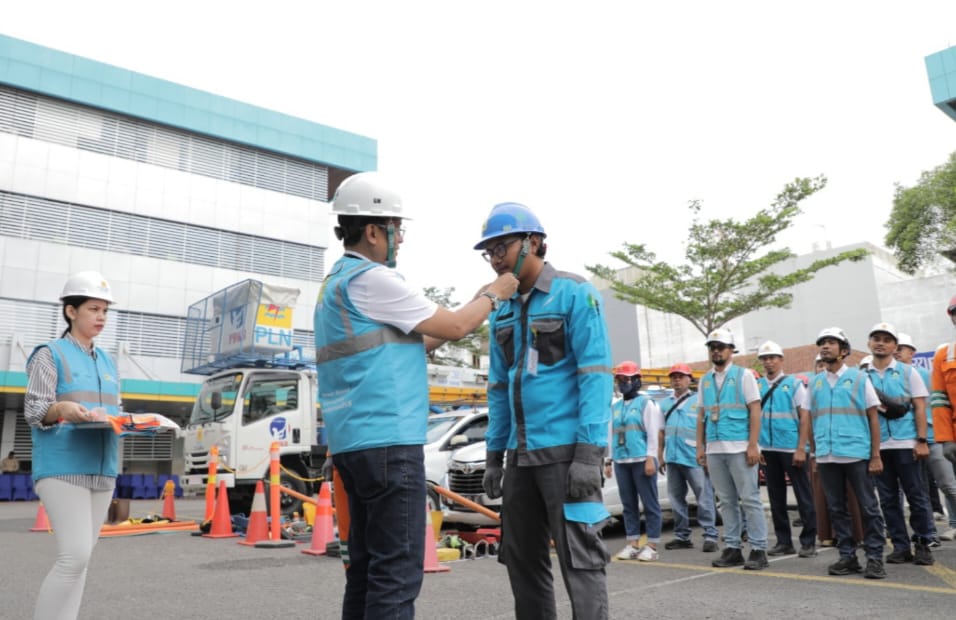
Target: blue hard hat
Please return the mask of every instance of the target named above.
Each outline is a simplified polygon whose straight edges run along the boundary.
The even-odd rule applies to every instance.
[[[534,233],[546,236],[544,229],[537,217],[529,208],[521,204],[512,202],[496,204],[492,209],[483,225],[481,239],[473,248],[477,250],[484,249],[487,242],[498,237],[520,233]]]

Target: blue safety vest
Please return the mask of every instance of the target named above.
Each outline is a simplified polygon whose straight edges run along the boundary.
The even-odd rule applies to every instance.
[[[697,437],[696,439],[698,395],[689,391],[689,396],[674,409],[674,405],[677,400],[673,397],[669,397],[661,402],[661,409],[665,416],[665,462],[678,464],[690,467],[698,467],[696,456]]]
[[[629,401],[621,399],[614,402],[612,406],[612,459],[617,460],[644,458],[647,454],[647,431],[644,425],[643,412],[649,398],[644,395],[639,395]]]
[[[48,477],[82,474],[98,475],[115,478],[118,473],[118,437],[112,429],[82,429],[79,424],[62,423],[48,429],[33,427],[31,431],[33,444],[32,475],[35,481]],[[31,359],[41,347],[49,348],[57,370],[56,400],[80,403],[88,409],[103,407],[108,415],[115,415],[119,412],[120,392],[116,367],[105,351],[95,347],[95,358],[73,341],[63,338],[38,346],[31,354]]]
[[[810,409],[817,457],[833,455],[832,456],[860,459],[869,459],[871,455],[869,420],[866,413],[865,388],[865,374],[854,368],[847,368],[831,389],[825,371],[812,376],[810,384]]]
[[[867,372],[874,387],[882,391],[888,396],[907,399],[911,398],[910,385],[910,380],[913,367],[900,362],[896,362],[884,370],[882,378],[876,369],[869,368]],[[888,419],[882,415],[878,416],[881,434],[881,443],[892,439],[901,440],[915,440],[917,436],[914,410],[911,403],[909,409],[902,417],[895,419]]]
[[[720,391],[716,385],[714,370],[709,371],[702,377],[698,393],[705,418],[705,435],[708,442],[719,441],[749,441],[749,411],[745,402],[742,385],[744,369],[733,364],[728,370]]]
[[[428,412],[428,389],[426,359],[422,336],[413,332],[406,335],[396,327],[375,322],[357,310],[348,294],[348,284],[352,279],[371,269],[384,266],[368,260],[346,255],[337,261],[326,278],[318,296],[314,320],[319,398],[331,454],[397,445],[425,444]]]
[[[796,450],[799,440],[799,413],[794,400],[799,380],[792,376],[787,375],[780,378],[770,397],[765,401],[762,407],[761,425],[759,439],[759,445],[761,449],[772,450]],[[766,377],[761,377],[758,381],[761,397],[765,397],[772,386]]]

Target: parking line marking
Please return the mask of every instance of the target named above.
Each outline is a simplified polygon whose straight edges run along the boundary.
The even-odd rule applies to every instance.
[[[948,584],[953,588],[956,589],[956,571],[948,568],[938,563],[927,567],[924,567],[927,571]]]

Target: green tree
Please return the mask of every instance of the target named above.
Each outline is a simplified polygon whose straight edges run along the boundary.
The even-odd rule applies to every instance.
[[[956,152],[953,152],[946,163],[928,171],[924,171],[915,186],[907,188],[897,183],[891,214],[886,225],[888,231],[885,238],[886,245],[894,252],[901,270],[911,274],[924,265],[931,263],[941,254],[956,261]]]
[[[700,202],[692,201],[689,206],[692,216],[685,252],[686,264],[674,265],[661,261],[642,244],[624,243],[624,250],[612,252],[612,256],[637,269],[638,274],[633,281],[624,281],[616,270],[604,265],[587,266],[588,271],[608,281],[617,299],[683,317],[704,335],[736,318],[759,309],[788,307],[792,300],[791,287],[812,279],[817,271],[847,260],[858,261],[868,255],[865,249],[853,250],[815,261],[809,266],[786,273],[771,271],[774,267],[795,256],[788,248],[770,249],[780,232],[790,227],[800,211],[798,203],[826,186],[826,178],[822,175],[815,178],[798,178],[788,184],[769,207],[759,210],[753,217],[741,222],[732,219],[700,221]]]
[[[478,329],[458,341],[448,342],[428,353],[429,363],[456,366],[465,366],[469,365],[455,351],[467,351],[471,357],[487,352],[488,330],[487,324],[482,324]],[[424,287],[423,292],[426,297],[439,305],[452,310],[460,304],[450,299],[456,288],[450,287],[441,290],[436,287]]]

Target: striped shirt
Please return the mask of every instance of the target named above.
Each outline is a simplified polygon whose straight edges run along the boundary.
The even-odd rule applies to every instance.
[[[56,365],[49,347],[43,347],[36,351],[26,366],[28,381],[24,404],[24,418],[30,426],[46,432],[56,432],[59,423],[44,424],[43,420],[51,406],[57,401],[56,388],[58,381]],[[97,491],[112,491],[115,486],[115,478],[99,475],[81,474],[58,475],[54,478],[85,488]],[[95,359],[96,355],[93,343],[89,348],[83,346],[69,331],[64,337],[78,346]],[[119,376],[116,382],[119,386]]]

